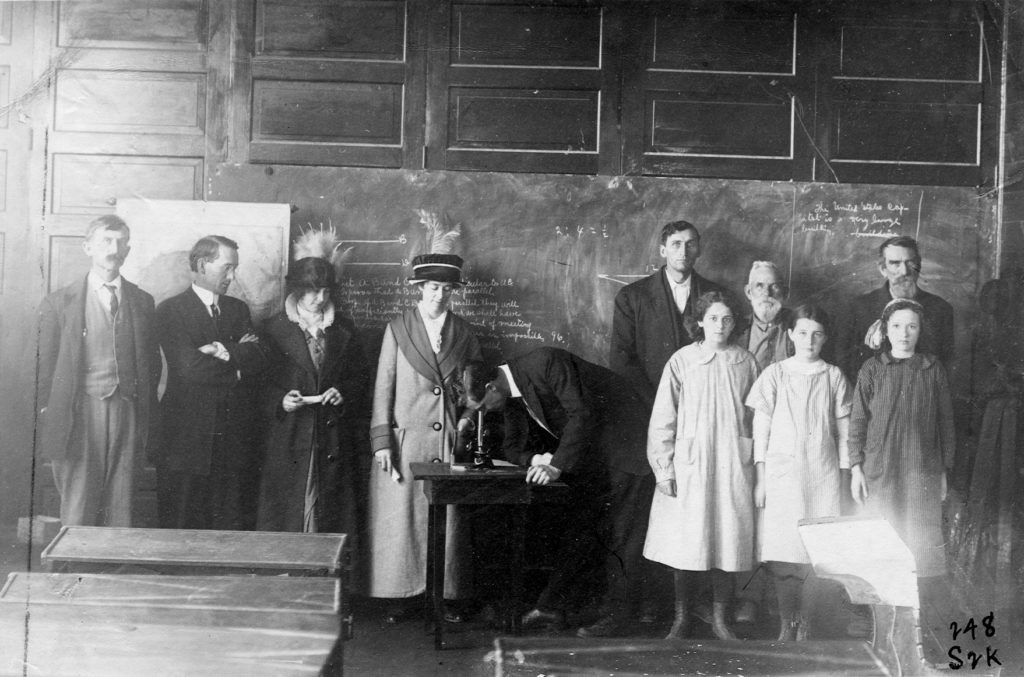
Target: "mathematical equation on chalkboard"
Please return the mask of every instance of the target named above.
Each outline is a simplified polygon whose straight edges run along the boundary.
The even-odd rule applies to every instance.
[[[797,225],[797,233],[825,232],[831,234],[841,234],[857,237],[879,237],[888,238],[902,233],[914,209],[900,201],[852,201],[818,200],[799,214]]]

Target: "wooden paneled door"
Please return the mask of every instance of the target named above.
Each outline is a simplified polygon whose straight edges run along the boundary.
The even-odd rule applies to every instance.
[[[45,116],[46,72],[34,65],[34,3],[0,3],[0,465],[0,523],[8,527],[16,515],[28,515],[33,453],[33,369],[35,346],[35,314],[42,288],[42,258],[36,245],[42,191],[40,178],[45,145],[45,126],[38,123]]]
[[[0,3],[4,17],[28,13],[24,34],[35,38],[28,53],[43,78],[17,87],[19,93],[35,86],[36,111],[29,122],[32,159],[28,162],[30,182],[16,193],[28,197],[24,206],[8,201],[4,218],[15,208],[29,227],[18,256],[7,255],[3,281],[21,285],[34,280],[36,286],[17,293],[20,310],[10,314],[21,336],[34,335],[35,309],[43,295],[82,277],[89,267],[81,247],[85,226],[98,215],[113,212],[119,198],[202,199],[207,163],[226,156],[223,97],[233,3],[204,0],[74,0],[50,3]],[[2,460],[32,458],[32,406],[10,414],[14,424],[4,427]],[[34,341],[7,339],[2,349],[6,366],[9,354],[23,373],[17,386],[31,388]],[[55,496],[49,467],[37,463],[35,512],[54,515]],[[139,526],[153,525],[156,510],[152,468],[147,470],[144,480]],[[13,110],[7,125],[0,127],[0,137],[14,144],[22,133]],[[4,397],[23,409],[32,398],[15,394],[4,379]],[[211,64],[211,44],[219,45],[220,62]],[[19,489],[27,485],[24,477],[8,480]],[[8,222],[0,240],[14,238]],[[3,288],[5,304],[15,289]],[[16,512],[22,516],[29,512],[19,505]]]

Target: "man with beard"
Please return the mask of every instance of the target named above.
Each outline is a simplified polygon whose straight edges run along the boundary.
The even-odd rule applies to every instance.
[[[882,287],[853,299],[848,313],[840,315],[836,346],[836,362],[851,381],[855,382],[861,366],[873,353],[883,347],[880,317],[887,303],[894,299],[903,298],[915,300],[923,306],[927,322],[922,329],[917,352],[933,354],[948,368],[954,354],[954,326],[952,306],[940,297],[920,289],[917,285],[921,268],[921,258],[917,242],[909,236],[897,236],[886,240],[879,247],[879,271],[887,281]]]
[[[37,373],[38,448],[43,457],[52,460],[53,474],[61,498],[60,517],[64,525],[132,527],[132,506],[137,467],[146,451],[161,365],[154,329],[154,298],[120,276],[120,270],[130,250],[128,225],[116,215],[104,215],[89,223],[82,247],[92,263],[88,275],[47,296],[41,303]]]
[[[762,371],[771,364],[785,359],[793,355],[793,346],[786,333],[790,322],[791,311],[782,305],[782,300],[786,295],[786,288],[781,282],[776,265],[768,261],[755,261],[752,265],[744,291],[752,307],[752,314],[749,319],[749,327],[738,337],[737,344],[752,353]]]

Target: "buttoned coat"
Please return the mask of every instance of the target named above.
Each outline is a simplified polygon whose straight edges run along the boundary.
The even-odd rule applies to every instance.
[[[267,365],[267,351],[262,342],[238,342],[245,334],[253,332],[250,312],[245,302],[222,294],[219,298],[220,319],[215,323],[204,303],[191,288],[162,302],[156,310],[160,341],[168,368],[166,390],[161,403],[161,434],[156,465],[170,470],[200,475],[209,474],[215,438],[220,438],[226,467],[257,466],[258,450],[253,447],[253,430],[259,419],[255,407],[255,391],[258,377]],[[222,342],[231,358],[225,361],[200,352],[199,348],[215,341]]]
[[[699,319],[694,317],[696,300],[704,293],[711,291],[725,291],[723,287],[691,271],[690,293],[683,314],[677,310],[663,265],[657,272],[620,290],[615,299],[609,366],[611,370],[626,378],[650,408],[653,403],[664,366],[675,352],[693,341],[684,325]]]
[[[367,434],[359,425],[368,377],[364,354],[353,321],[339,316],[324,331],[324,355],[322,367],[318,371],[310,355],[303,330],[283,312],[265,322],[261,337],[266,343],[271,361],[259,399],[263,416],[269,423],[263,453],[260,496],[257,525],[261,531],[303,531],[305,492],[312,453],[319,492],[316,511],[318,531],[348,533],[354,550],[359,502],[357,472],[362,466],[356,457],[357,442]],[[317,395],[335,387],[343,397],[342,405],[308,405],[289,413],[282,408],[282,400],[287,392],[295,389],[303,395]]]
[[[456,421],[451,415],[452,381],[461,379],[462,366],[467,360],[481,360],[480,348],[468,323],[449,312],[442,333],[444,337],[440,353],[435,357],[429,345],[425,328],[418,310],[412,307],[398,320],[417,330],[417,343],[410,347],[430,361],[451,359],[452,369],[444,374],[443,382],[437,373],[428,378],[415,367],[402,351],[391,324],[387,327],[383,338],[374,388],[371,427],[375,450],[390,446],[396,473],[394,478],[386,474],[374,463],[370,472],[369,489],[367,594],[372,597],[401,598],[417,595],[425,590],[427,502],[421,486],[412,477],[410,463],[444,459],[454,443]],[[463,598],[469,596],[471,570],[467,555],[470,535],[453,506],[448,509],[445,575],[445,598]],[[468,339],[468,349],[462,355],[451,355],[453,347],[463,338]]]
[[[84,359],[85,307],[88,291],[87,278],[71,284],[47,296],[41,304],[39,314],[39,347],[37,365],[38,450],[44,459],[62,460],[68,457],[71,434],[80,397],[85,396],[80,386]],[[122,277],[121,299],[132,319],[137,381],[135,385],[137,433],[135,448],[137,454],[145,454],[154,420],[157,389],[161,370],[159,351],[154,331],[154,298]]]

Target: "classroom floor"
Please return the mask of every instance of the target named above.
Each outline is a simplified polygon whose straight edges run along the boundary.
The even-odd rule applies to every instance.
[[[355,624],[355,637],[345,645],[345,675],[352,677],[461,677],[493,674],[485,659],[499,633],[492,622],[493,612],[490,608],[479,609],[467,623],[451,627],[445,638],[451,648],[438,652],[433,649],[433,635],[429,633],[422,617],[396,625],[386,625],[383,620],[384,606],[381,601],[356,598],[352,602]],[[834,597],[825,601],[823,612],[815,619],[813,639],[865,639],[869,627],[852,606],[842,602],[839,591],[833,591]],[[996,636],[988,641],[997,651],[1003,667],[1002,676],[1024,675],[1024,633],[997,619]],[[28,546],[17,542],[15,526],[0,525],[0,582],[9,572],[28,569],[39,570],[38,547],[29,565]],[[777,631],[777,618],[764,614],[757,624],[740,624],[733,627],[740,639],[773,639]],[[636,625],[632,636],[639,638],[656,638],[664,636],[670,623],[667,617],[655,625]],[[691,625],[694,639],[711,639],[710,627],[695,621]],[[974,643],[962,642],[964,659],[969,648],[975,648],[984,653],[984,637]],[[574,637],[574,630],[567,630],[557,636]],[[586,617],[578,617],[569,621],[586,622]],[[972,674],[968,664],[960,672]]]

